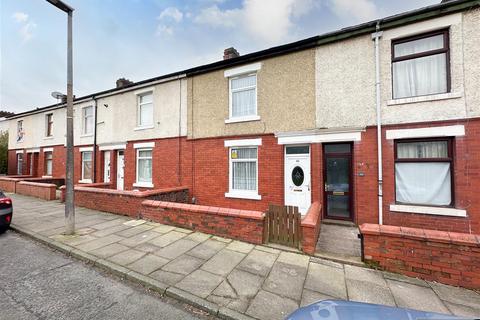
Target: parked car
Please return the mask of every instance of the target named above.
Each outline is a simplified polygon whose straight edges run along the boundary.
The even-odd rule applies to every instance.
[[[442,320],[467,319],[449,315],[403,308],[399,308],[375,304],[348,301],[338,300],[322,300],[298,309],[288,316],[285,320],[413,320],[428,319]]]
[[[8,228],[11,222],[13,213],[13,207],[12,200],[8,197],[1,191],[0,192],[0,232],[2,232]]]

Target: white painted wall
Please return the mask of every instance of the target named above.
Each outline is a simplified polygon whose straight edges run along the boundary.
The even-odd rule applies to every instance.
[[[97,119],[97,144],[101,145],[138,140],[186,136],[187,97],[187,81],[183,80],[175,80],[155,85],[147,88],[153,90],[154,116],[154,129],[136,130],[137,122],[137,97],[136,90],[129,91],[102,98],[97,99],[98,110]],[[65,108],[29,115],[16,119],[8,120],[9,140],[9,149],[22,149],[65,144],[66,120]],[[93,145],[94,135],[83,135],[82,118],[82,108],[95,105],[93,100],[88,100],[74,105],[74,142],[75,146],[84,145]],[[51,112],[53,113],[53,137],[45,138],[45,115]],[[23,142],[17,143],[17,124],[18,120],[23,120],[23,126],[25,134]]]

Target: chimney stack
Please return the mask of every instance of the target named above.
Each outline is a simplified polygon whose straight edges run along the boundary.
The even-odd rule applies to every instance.
[[[133,82],[127,79],[123,78],[119,78],[116,82],[116,88],[121,88],[127,86],[131,84],[133,84]]]
[[[231,47],[224,50],[223,60],[225,60],[238,57],[240,56],[239,52],[233,47]]]

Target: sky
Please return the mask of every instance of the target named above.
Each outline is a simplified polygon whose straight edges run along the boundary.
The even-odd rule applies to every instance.
[[[405,0],[399,1],[377,0],[187,0],[64,0],[74,8],[74,93],[77,97],[113,88],[117,79],[123,77],[134,81],[138,81],[223,59],[223,49],[234,46],[242,55],[398,13],[438,3],[441,0]],[[56,103],[49,93],[55,91],[66,92],[66,14],[43,0],[0,0],[0,110],[20,112]]]

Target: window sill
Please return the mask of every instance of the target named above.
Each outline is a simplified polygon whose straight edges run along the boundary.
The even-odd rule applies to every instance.
[[[467,213],[466,210],[452,208],[440,207],[425,206],[411,205],[404,205],[390,204],[390,211],[410,213],[426,214],[433,215],[449,216],[460,217],[466,217]]]
[[[79,180],[78,183],[83,184],[88,184],[92,183],[92,180],[90,179],[81,179],[83,180]]]
[[[150,188],[152,188],[155,186],[151,183],[139,182],[137,182],[133,184],[133,187]]]
[[[236,191],[231,191],[233,192],[229,192],[225,193],[225,197],[228,198],[248,199],[253,200],[261,200],[261,195],[258,194],[254,192]]]
[[[253,116],[237,117],[230,118],[225,120],[225,123],[234,123],[243,122],[256,121],[260,120],[260,116],[256,115]]]
[[[406,104],[425,102],[441,100],[454,99],[461,98],[464,94],[460,92],[449,92],[451,93],[446,93],[429,95],[413,97],[404,98],[388,100],[387,102],[387,106],[401,105]]]
[[[50,140],[54,138],[53,136],[46,136],[42,139],[46,140]]]
[[[155,127],[152,125],[150,126],[142,126],[134,128],[134,131],[138,131],[143,130],[152,129]]]
[[[94,135],[91,133],[89,134],[83,134],[79,136],[82,138],[87,137],[91,137]]]
[[[42,178],[52,178],[52,175],[43,175]]]

